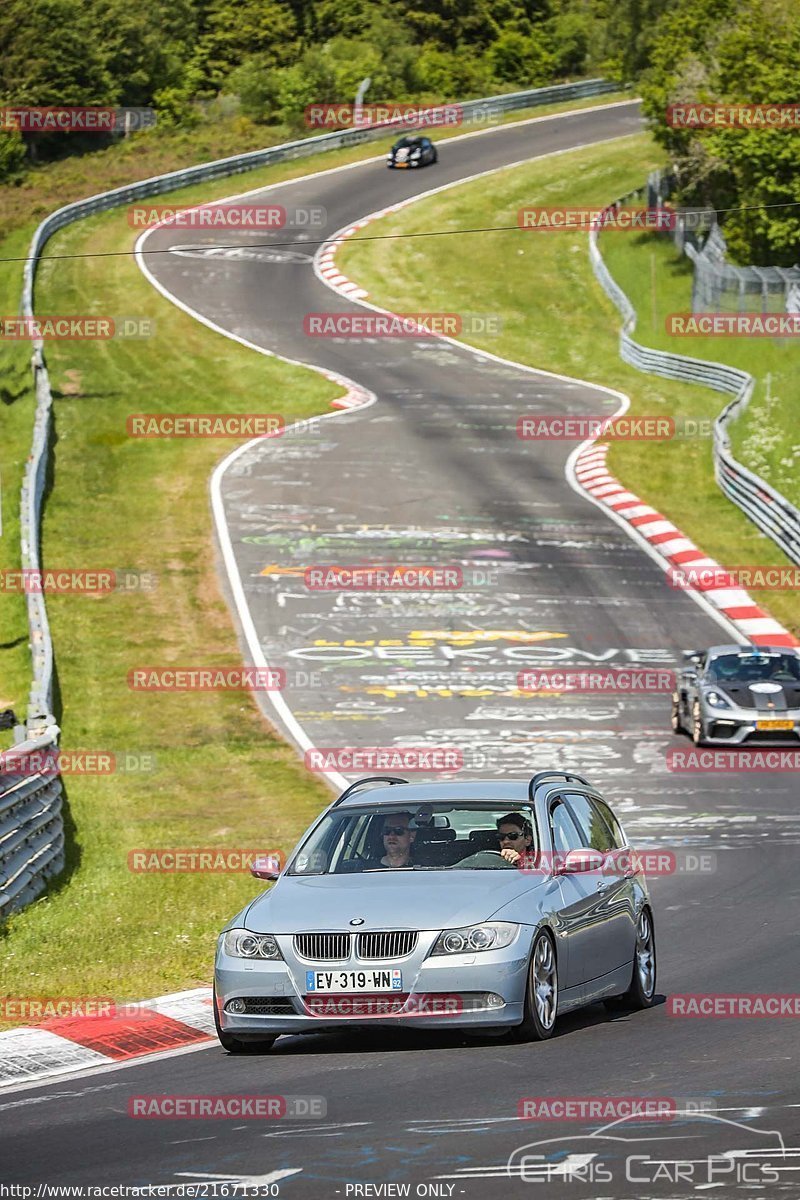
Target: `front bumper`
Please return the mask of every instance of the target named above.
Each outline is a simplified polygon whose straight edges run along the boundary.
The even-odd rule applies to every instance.
[[[734,706],[726,709],[712,707],[704,703],[701,710],[704,724],[704,739],[708,744],[734,746],[742,745],[787,746],[800,746],[800,710],[790,710],[783,712],[751,710]],[[774,729],[758,730],[758,722],[773,721],[791,722],[791,729],[782,730]]]
[[[219,944],[215,966],[215,985],[219,1023],[224,1032],[234,1035],[261,1037],[351,1026],[377,1026],[494,1028],[520,1024],[523,1016],[531,931],[523,927],[514,943],[503,950],[466,955],[426,957],[437,933],[421,933],[417,950],[405,958],[368,963],[376,969],[401,968],[403,979],[402,992],[354,996],[338,993],[319,993],[308,1000],[304,993],[306,972],[310,969],[364,969],[365,963],[354,960],[333,964],[307,962],[294,956],[291,937],[277,936],[285,961],[249,961],[226,955]],[[232,1013],[225,1010],[231,1000],[243,1000],[249,1009],[255,1002],[259,997],[259,1008],[273,1011]]]

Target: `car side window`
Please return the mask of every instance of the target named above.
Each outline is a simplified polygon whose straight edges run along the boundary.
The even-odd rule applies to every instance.
[[[608,826],[611,832],[615,848],[622,848],[626,846],[626,841],[620,825],[616,817],[608,805],[598,797],[593,797],[592,802],[593,806],[598,810]]]
[[[556,853],[565,853],[572,849],[579,849],[585,844],[582,840],[582,836],[563,800],[558,800],[551,806],[551,825],[553,844],[553,848]]]
[[[569,793],[564,796],[585,840],[581,843],[587,847],[603,852],[607,852],[615,848],[614,840],[610,829],[598,810],[586,796],[578,793]]]

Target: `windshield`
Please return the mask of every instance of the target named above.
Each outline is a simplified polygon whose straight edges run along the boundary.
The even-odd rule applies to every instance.
[[[501,855],[500,829],[506,834],[502,846],[526,855],[536,850],[538,845],[532,811],[529,806],[488,802],[454,802],[405,806],[369,805],[332,809],[301,845],[288,870],[291,875],[342,874],[394,870],[473,870],[514,869],[514,865]]]
[[[418,147],[420,144],[419,139],[406,137],[403,137],[396,142],[394,146],[395,150],[404,148],[411,149]]]
[[[796,655],[784,654],[729,654],[713,659],[709,665],[709,674],[720,683],[740,682],[745,683],[763,681],[789,682],[800,681],[800,659]]]

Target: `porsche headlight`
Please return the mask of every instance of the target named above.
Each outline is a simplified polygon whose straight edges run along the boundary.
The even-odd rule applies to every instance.
[[[270,934],[256,934],[243,929],[234,929],[226,932],[223,938],[223,948],[225,953],[232,957],[255,960],[270,960],[283,959],[275,938]]]
[[[519,927],[516,923],[495,921],[466,927],[443,930],[437,939],[430,955],[466,954],[503,948],[511,944],[518,934]]]
[[[717,690],[712,690],[707,692],[705,698],[708,704],[713,707],[724,708],[730,708],[731,705],[725,696]]]

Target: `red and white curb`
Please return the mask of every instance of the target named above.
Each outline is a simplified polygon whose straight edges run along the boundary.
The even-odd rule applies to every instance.
[[[368,390],[357,385],[350,385],[345,395],[331,401],[331,408],[348,409],[358,408],[372,403],[373,395]]]
[[[216,1037],[214,1025],[211,988],[202,988],[167,995],[126,1007],[121,1015],[57,1017],[33,1026],[13,1029],[0,1033],[0,1088],[43,1080],[80,1069],[101,1067],[151,1054],[209,1042]]]
[[[666,517],[623,486],[608,470],[606,464],[609,445],[594,443],[583,450],[576,460],[574,474],[579,484],[592,498],[614,512],[641,535],[670,568],[692,568],[724,573],[724,568],[701,550]],[[800,642],[777,621],[757,605],[745,589],[726,587],[710,586],[697,589],[710,604],[738,629],[749,642],[761,645],[799,646]]]
[[[315,269],[318,276],[336,292],[351,300],[360,300],[368,297],[369,292],[343,274],[335,262],[335,256],[346,240],[375,221],[399,211],[418,198],[410,197],[409,199],[376,211],[364,218],[337,232],[332,241],[325,243],[315,258]]]
[[[369,295],[367,291],[352,281],[338,269],[335,263],[335,256],[345,239],[354,235],[357,231],[369,223],[365,220],[356,223],[341,232],[335,240],[324,245],[317,256],[316,265],[318,273],[329,286],[344,296],[350,299],[361,299]]]

